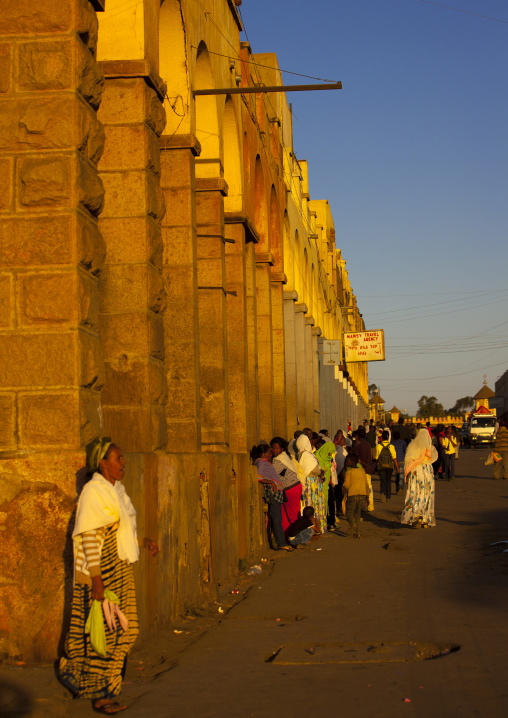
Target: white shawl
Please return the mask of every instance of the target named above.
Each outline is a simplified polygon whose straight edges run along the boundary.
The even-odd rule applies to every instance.
[[[84,487],[78,502],[75,525],[73,533],[75,548],[77,543],[77,538],[80,534],[96,530],[119,521],[117,535],[118,554],[120,559],[133,563],[139,559],[139,548],[137,540],[136,521],[136,512],[128,496],[122,483],[118,481],[113,485],[100,474],[96,472],[92,478]]]
[[[316,470],[316,466],[319,470],[319,463],[312,453],[312,449],[309,438],[304,433],[298,437],[296,444],[299,451],[298,462],[302,470],[303,474],[307,477]]]

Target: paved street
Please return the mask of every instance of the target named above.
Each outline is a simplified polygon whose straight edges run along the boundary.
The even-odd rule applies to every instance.
[[[212,618],[203,615],[178,627],[182,634],[171,633],[166,646],[157,641],[132,655],[124,693],[130,716],[165,717],[274,716],[289,718],[303,712],[314,715],[388,718],[434,715],[492,718],[505,716],[508,710],[508,685],[505,679],[508,632],[506,610],[508,553],[490,543],[507,539],[508,482],[491,480],[491,467],[484,467],[487,449],[461,451],[455,482],[436,482],[436,529],[402,528],[398,522],[403,497],[397,496],[384,505],[376,501],[376,513],[365,516],[362,540],[334,534],[312,544],[311,548],[269,558],[261,575],[239,584],[239,594],[226,597],[238,602],[222,616],[214,605]],[[61,689],[50,688],[47,670],[44,692],[36,696],[31,715],[91,715],[90,703],[63,701]],[[6,672],[26,687],[45,684],[33,669],[12,671]],[[461,649],[430,661],[420,659],[458,645]],[[188,648],[178,652],[180,639]]]

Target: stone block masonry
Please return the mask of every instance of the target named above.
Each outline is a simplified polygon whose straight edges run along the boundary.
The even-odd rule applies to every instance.
[[[247,71],[251,46],[240,42],[241,21],[231,0],[110,0],[4,0],[0,14],[0,571],[0,654],[53,662],[67,625],[72,587],[71,533],[75,501],[84,480],[85,448],[97,436],[111,436],[126,456],[125,484],[138,513],[138,534],[156,539],[162,551],[154,562],[143,554],[135,569],[142,640],[164,625],[218,595],[243,565],[256,562],[267,539],[256,471],[248,459],[251,445],[305,426],[339,428],[339,401],[343,404],[342,420],[353,417],[348,372],[360,388],[368,386],[366,370],[319,366],[318,340],[338,338],[345,325],[339,304],[355,305],[346,326],[361,329],[361,320],[336,242],[328,201],[319,199],[311,212],[306,162],[297,161],[292,145],[289,105],[283,95],[193,97],[192,88],[281,83],[278,70],[256,78]],[[268,54],[256,68],[276,68],[277,58]],[[236,48],[236,69],[225,56]]]
[[[1,616],[0,653],[21,654],[40,660],[53,660],[61,629],[65,588],[70,569],[62,562],[69,519],[75,499],[75,474],[84,463],[84,446],[103,429],[99,395],[104,381],[104,368],[99,335],[99,277],[106,251],[96,222],[104,203],[104,189],[96,168],[104,146],[104,132],[96,112],[102,96],[103,74],[96,60],[97,20],[93,5],[87,0],[42,0],[38,3],[22,0],[4,4],[0,16],[0,423],[0,513],[2,544],[0,571],[4,579],[0,587]]]

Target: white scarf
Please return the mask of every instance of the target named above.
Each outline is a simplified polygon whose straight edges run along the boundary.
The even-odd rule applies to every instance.
[[[100,474],[96,472],[92,478],[84,487],[78,502],[75,527],[73,533],[73,540],[81,534],[99,529],[119,521],[117,536],[118,555],[120,559],[133,563],[139,559],[139,548],[137,540],[136,521],[136,512],[128,496],[122,483],[118,481],[113,485]]]
[[[277,456],[273,458],[276,459],[282,463],[288,468],[292,471],[296,473],[294,464],[289,455],[284,451],[283,451],[278,455]]]
[[[298,462],[305,476],[308,477],[319,465],[317,460],[312,453],[312,449],[309,438],[304,433],[297,438],[296,445],[300,453],[298,458]]]

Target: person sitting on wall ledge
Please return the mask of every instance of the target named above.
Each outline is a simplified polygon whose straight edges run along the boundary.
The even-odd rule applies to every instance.
[[[157,544],[148,538],[138,539],[136,531],[136,512],[122,484],[125,472],[125,461],[121,451],[109,438],[98,439],[89,447],[87,468],[92,477],[84,487],[78,502],[75,526],[73,533],[75,579],[70,626],[59,668],[59,679],[75,696],[91,699],[94,711],[110,715],[126,710],[126,706],[112,700],[120,694],[128,655],[138,635],[138,623],[133,570],[132,565],[139,559],[139,546],[143,546],[155,557],[159,551]],[[105,655],[101,655],[92,644],[91,634],[86,632],[85,626],[94,601],[101,602],[107,620],[105,594],[108,589],[117,599],[121,624],[117,627],[113,617],[114,628],[105,629]]]

